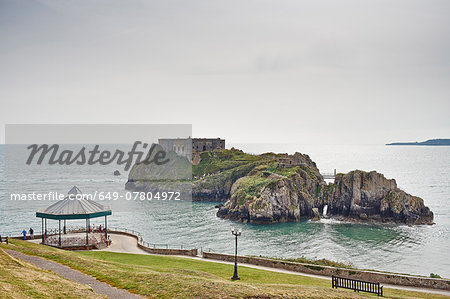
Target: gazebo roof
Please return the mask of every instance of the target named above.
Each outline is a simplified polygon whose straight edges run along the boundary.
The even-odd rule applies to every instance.
[[[92,200],[87,199],[75,185],[68,193],[68,195],[64,199],[57,202],[44,209],[40,209],[40,210],[36,212],[36,217],[60,220],[69,219],[85,219],[111,215],[112,214],[111,210],[108,206],[104,206]],[[80,197],[80,199],[74,199],[77,194],[77,198]],[[72,195],[72,199],[68,197]]]

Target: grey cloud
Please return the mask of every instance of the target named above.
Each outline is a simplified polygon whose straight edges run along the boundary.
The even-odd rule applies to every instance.
[[[0,0],[0,71],[1,123],[181,123],[192,123],[195,136],[222,136],[232,141],[270,142],[288,142],[294,136],[303,142],[370,142],[383,143],[387,140],[420,140],[440,134],[450,136],[450,83],[450,32],[450,1],[383,0],[375,1],[330,1],[257,0],[241,1],[117,1],[22,1]]]

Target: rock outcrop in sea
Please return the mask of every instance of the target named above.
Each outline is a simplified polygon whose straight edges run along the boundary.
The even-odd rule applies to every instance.
[[[317,220],[326,212],[326,216],[350,221],[367,222],[389,222],[409,224],[433,224],[433,214],[420,198],[409,194],[399,189],[394,179],[387,179],[381,174],[374,171],[368,172],[357,170],[344,174],[337,174],[334,183],[327,184],[315,164],[308,155],[297,153],[293,155],[268,153],[260,155],[251,155],[235,149],[207,151],[200,154],[201,162],[192,166],[192,199],[196,201],[220,201],[225,203],[220,206],[216,216],[246,223],[270,223],[299,221],[302,217]],[[127,185],[127,189],[151,190],[144,178],[152,172],[147,165],[140,164],[133,167]]]
[[[425,206],[423,199],[409,194],[398,188],[395,179],[387,179],[381,174],[374,171],[368,172],[357,170],[344,174],[338,174],[333,185],[333,191],[328,201],[328,211],[333,215],[353,218],[365,220],[370,220],[411,224],[433,224],[433,214],[428,207]]]

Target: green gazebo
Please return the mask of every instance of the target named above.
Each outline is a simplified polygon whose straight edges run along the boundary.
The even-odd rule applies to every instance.
[[[47,236],[47,219],[58,220],[59,224],[58,235],[59,233],[59,239],[58,243],[59,247],[62,247],[61,238],[61,221],[64,220],[64,232],[65,234],[66,220],[86,219],[86,245],[89,245],[90,220],[91,218],[104,217],[104,229],[105,239],[108,240],[107,229],[107,216],[112,215],[112,212],[110,208],[102,205],[92,200],[87,199],[85,195],[82,194],[81,190],[74,186],[68,193],[68,194],[64,199],[57,202],[44,209],[42,209],[36,212],[36,217],[42,218],[42,242],[45,243],[45,236]]]

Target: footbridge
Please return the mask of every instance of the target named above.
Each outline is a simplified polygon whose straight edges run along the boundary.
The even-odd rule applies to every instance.
[[[336,176],[336,170],[335,168],[333,173],[321,173],[322,177],[325,179],[330,180],[334,180]]]

